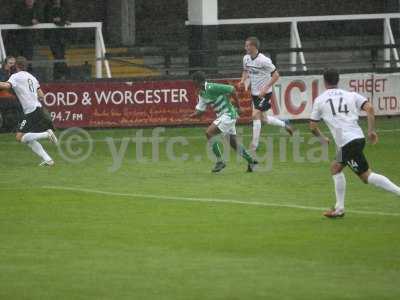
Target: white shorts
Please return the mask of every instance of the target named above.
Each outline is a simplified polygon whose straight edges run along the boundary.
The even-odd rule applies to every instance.
[[[236,135],[236,126],[235,128],[236,123],[236,119],[231,118],[228,114],[224,114],[218,118],[214,121],[213,122],[224,135]]]

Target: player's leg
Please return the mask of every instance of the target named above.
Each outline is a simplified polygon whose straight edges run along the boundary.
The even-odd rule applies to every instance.
[[[283,128],[292,136],[294,132],[294,128],[288,123],[277,118],[272,116],[268,116],[266,111],[263,114],[263,120],[266,124]]]
[[[209,146],[214,154],[216,156],[217,160],[216,164],[212,171],[213,172],[218,172],[225,168],[226,165],[224,161],[223,162],[223,157],[219,141],[216,138],[221,132],[216,123],[214,122],[208,127],[206,131],[206,135],[208,142]]]
[[[35,153],[43,159],[43,163],[40,165],[52,165],[55,163],[37,140],[48,138],[53,142],[58,142],[52,130],[52,124],[48,117],[44,115],[43,111],[39,108],[32,113],[27,115],[21,123],[19,127],[19,131],[17,132],[16,139],[21,142],[28,145],[32,150]]]
[[[17,141],[21,142],[25,144],[29,147],[30,147],[32,151],[40,157],[41,157],[43,161],[41,165],[49,165],[49,166],[54,164],[54,161],[44,149],[40,143],[36,140],[27,141],[23,141],[24,139],[25,134],[21,132],[17,132],[16,137]]]
[[[384,176],[380,174],[375,173],[370,169],[365,172],[359,175],[360,178],[364,183],[373,185],[380,188],[397,195],[400,196],[400,187],[393,183],[391,180]]]
[[[57,144],[57,138],[53,131],[53,125],[50,116],[45,112],[43,108],[37,108],[35,111],[27,115],[25,119],[21,124],[20,129],[24,134],[22,138],[21,137],[21,142],[26,143],[42,139],[49,139],[53,143]]]
[[[236,136],[236,118],[232,118],[226,115],[221,117],[221,121],[219,125],[218,125],[220,130],[229,140],[230,146],[237,152],[248,162],[248,166],[247,170],[248,172],[252,172],[255,166],[255,165],[259,163],[254,159],[251,156],[241,144],[238,144]]]
[[[218,127],[213,123],[207,128],[206,132],[206,136],[209,144],[218,161],[222,161],[223,160],[222,155],[222,153],[220,145],[216,137],[216,136],[220,134],[220,131]]]
[[[344,147],[338,150],[335,160],[331,164],[330,169],[334,185],[336,201],[335,207],[329,210],[324,213],[324,216],[331,218],[344,217],[344,207],[346,187],[346,179],[344,173],[342,172],[346,165],[346,160],[350,154],[349,147],[351,151],[351,146],[345,145]]]
[[[37,126],[38,125],[37,131],[46,131],[49,135],[49,140],[54,144],[58,144],[58,140],[54,132],[54,127],[52,119],[49,112],[44,108],[43,107],[39,109],[38,118]]]
[[[291,135],[293,135],[294,129],[287,123],[275,117],[267,115],[267,111],[271,108],[270,100],[272,96],[272,93],[268,93],[265,97],[261,98],[253,96],[253,137],[251,145],[251,150],[254,151],[257,149],[259,142],[259,137],[261,132],[262,122],[263,122],[269,125],[276,126],[283,128]]]
[[[244,158],[248,163],[252,163],[254,160],[252,157],[243,146],[244,145],[238,144],[236,134],[230,134],[229,137],[230,146]]]
[[[368,183],[392,193],[396,194],[396,195],[400,196],[400,187],[392,182],[391,180],[384,176],[373,172],[370,169],[369,171],[359,176],[365,183]]]
[[[50,133],[46,131],[44,132],[35,133],[33,132],[29,132],[24,134],[21,139],[21,142],[25,143],[29,143],[29,142],[38,140],[43,139],[47,139],[50,137]]]
[[[261,135],[262,119],[262,112],[256,108],[254,106],[254,102],[253,104],[252,116],[253,124],[252,141],[250,147],[251,150],[255,152],[258,147],[259,143],[260,133]]]
[[[31,141],[34,141],[42,139],[49,139],[52,143],[57,144],[58,142],[58,140],[53,130],[51,129],[47,129],[46,131],[38,132],[29,132],[24,134],[20,142],[27,143]]]
[[[363,182],[367,184],[371,184],[375,186],[400,196],[400,187],[396,185],[386,177],[382,175],[372,172],[370,168],[369,169],[369,164],[363,152],[365,145],[365,139],[355,140],[355,150],[351,158],[347,160],[347,163],[354,173],[356,173]]]
[[[345,195],[346,189],[346,179],[343,170],[346,166],[336,161],[333,161],[331,165],[331,172],[334,184],[335,190],[336,201],[335,208],[337,210],[344,210]]]
[[[230,134],[229,137],[230,146],[242,157],[247,161],[248,165],[247,171],[249,172],[253,172],[255,165],[259,164],[258,163],[247,151],[244,147],[244,146],[238,143],[236,133],[234,134]]]
[[[284,128],[286,127],[286,123],[283,121],[277,118],[272,116],[268,116],[266,112],[264,113],[263,114],[263,120],[266,124],[279,127]]]
[[[267,111],[271,108],[271,99],[273,94],[272,93],[268,93],[265,97],[256,99],[254,99],[253,103],[256,109],[257,108],[262,113],[261,118],[262,122],[272,126],[276,126],[278,127],[285,128],[287,132],[291,135],[293,135],[293,128],[287,123],[275,117],[267,115]]]

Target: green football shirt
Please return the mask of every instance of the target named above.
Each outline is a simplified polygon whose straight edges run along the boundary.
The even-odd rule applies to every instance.
[[[205,82],[205,89],[200,91],[198,103],[195,110],[205,111],[208,105],[212,107],[218,118],[224,114],[228,114],[232,119],[236,119],[238,116],[236,109],[231,102],[229,95],[233,93],[235,89],[234,87],[230,85],[214,83]]]

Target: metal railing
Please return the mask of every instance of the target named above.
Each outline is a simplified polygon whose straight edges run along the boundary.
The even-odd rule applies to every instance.
[[[388,72],[387,63],[391,67],[391,71],[399,71],[398,64],[399,60],[393,59],[386,61],[380,55],[385,51],[400,47],[400,44],[388,45],[377,44],[369,45],[347,46],[321,46],[298,48],[283,47],[263,49],[265,54],[269,55],[278,67],[280,72],[287,74],[294,72],[292,63],[284,58],[286,54],[303,52],[310,57],[305,71],[300,61],[295,65],[297,68],[296,73],[312,74],[319,73],[328,66],[334,65],[342,71],[350,71],[359,72],[379,71],[385,68]],[[190,67],[188,58],[192,51],[185,48],[171,47],[165,48],[161,47],[156,49],[136,50],[131,50],[127,53],[116,53],[108,54],[107,57],[110,61],[116,61],[127,65],[143,67],[159,71],[161,75],[165,76],[178,74],[183,75],[200,69],[210,74],[239,74],[241,71],[241,60],[244,53],[240,48],[208,51],[200,50],[195,51],[199,55],[204,54],[217,56],[219,58],[225,58],[218,65],[210,67]],[[133,57],[147,57],[146,63],[142,64],[133,63],[128,60]],[[329,60],[326,59],[324,53],[335,53],[336,57]],[[354,59],[354,53],[358,53],[359,57]]]
[[[216,24],[206,24],[209,25],[229,25],[252,24],[276,24],[287,23],[291,24],[290,35],[290,48],[294,49],[298,49],[301,51],[292,51],[290,54],[290,61],[292,65],[291,70],[296,72],[297,68],[297,57],[299,57],[302,68],[303,71],[307,71],[307,65],[303,50],[301,52],[302,44],[298,28],[298,23],[313,22],[325,22],[367,20],[383,20],[383,44],[388,46],[396,44],[390,22],[391,19],[400,19],[400,13],[387,13],[385,14],[367,14],[345,15],[306,16],[292,17],[260,18],[227,19],[217,20]],[[384,49],[384,55],[385,67],[390,68],[390,63],[391,53],[396,61],[397,67],[400,67],[399,56],[397,48],[393,47]],[[192,25],[188,20],[185,25]]]
[[[76,29],[91,28],[95,29],[95,49],[96,71],[96,78],[103,78],[103,71],[102,67],[104,62],[107,79],[112,77],[109,63],[106,57],[106,49],[102,32],[102,22],[79,22],[77,23],[72,23],[68,25],[60,27],[52,23],[41,23],[36,25],[30,26],[22,26],[15,24],[0,24],[0,61],[4,60],[7,56],[2,35],[2,31],[11,30],[31,30],[66,29]]]

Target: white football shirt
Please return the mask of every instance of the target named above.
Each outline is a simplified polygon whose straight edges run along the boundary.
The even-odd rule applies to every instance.
[[[366,98],[354,92],[350,92],[340,89],[328,89],[318,97],[315,100],[310,119],[313,121],[319,121],[323,119],[327,125],[338,147],[342,147],[353,140],[363,138],[365,137],[363,132],[358,123],[359,116],[363,106],[367,102],[368,102]]]
[[[243,69],[248,72],[250,81],[252,95],[257,96],[260,94],[261,90],[271,79],[271,75],[276,69],[275,65],[272,63],[271,59],[267,57],[261,53],[258,53],[254,59],[248,54],[244,56],[243,61]],[[272,92],[272,86],[268,92],[268,93]]]
[[[11,85],[21,104],[24,112],[24,114],[28,114],[36,110],[37,107],[43,107],[38,99],[38,90],[40,87],[38,80],[34,76],[29,73],[25,71],[21,71],[14,74],[7,80]]]

